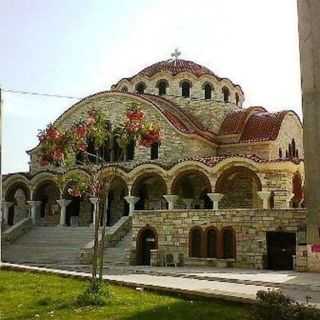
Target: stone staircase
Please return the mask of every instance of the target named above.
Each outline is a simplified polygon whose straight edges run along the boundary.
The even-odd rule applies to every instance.
[[[106,266],[111,265],[115,266],[116,264],[117,266],[124,265],[128,265],[129,263],[128,259],[127,252],[126,250],[130,248],[131,244],[132,232],[130,231],[113,247],[108,247],[105,249],[104,256],[104,265]]]
[[[36,226],[13,242],[4,245],[3,250],[3,260],[7,262],[17,263],[40,264],[80,264],[80,248],[93,239],[93,227],[66,227],[56,226],[52,227],[44,226]]]

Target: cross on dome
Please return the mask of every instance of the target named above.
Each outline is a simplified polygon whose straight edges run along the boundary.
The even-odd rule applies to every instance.
[[[173,57],[176,61],[181,54],[181,51],[177,50],[179,49],[177,48],[176,47],[173,53],[171,53],[171,57]]]

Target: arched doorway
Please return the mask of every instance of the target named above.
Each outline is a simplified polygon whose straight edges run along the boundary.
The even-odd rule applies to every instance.
[[[34,193],[34,200],[41,202],[39,210],[37,216],[42,224],[59,224],[60,214],[60,210],[59,206],[56,201],[59,199],[60,192],[56,184],[52,181],[45,181],[40,183],[36,189]]]
[[[28,200],[30,200],[30,192],[28,187],[25,183],[21,182],[17,182],[10,186],[7,191],[5,196],[5,200],[14,204],[9,208],[8,217],[8,225],[11,226],[15,224],[21,220],[27,217],[29,210],[27,203]]]
[[[163,195],[167,194],[167,187],[165,182],[161,176],[152,172],[151,174],[145,174],[137,178],[133,185],[132,190],[132,195],[140,198],[139,199],[136,204],[135,207],[136,210],[154,210],[165,209],[167,204],[165,200],[163,199]]]
[[[177,208],[185,208],[204,209],[208,209],[212,208],[212,203],[206,193],[211,193],[211,185],[209,180],[207,176],[203,173],[199,171],[193,170],[188,170],[178,175],[174,180],[172,186],[172,194],[178,195],[179,197],[177,204]]]
[[[214,227],[209,227],[206,231],[206,257],[209,258],[217,258],[218,256],[218,230]]]
[[[202,231],[201,227],[194,227],[190,230],[189,235],[189,256],[191,257],[195,257],[199,258],[202,257]]]
[[[261,191],[262,188],[260,180],[255,172],[245,167],[240,166],[236,166],[225,170],[218,179],[215,188],[216,192],[224,194],[224,196],[219,205],[220,208],[257,208],[261,207],[261,198],[260,200],[256,192]]]
[[[236,256],[236,240],[235,233],[232,227],[224,227],[221,232],[222,236],[222,240],[223,256],[224,259],[229,259],[233,258],[233,260]]]
[[[151,227],[146,227],[141,230],[140,231],[137,238],[137,264],[140,265],[150,265],[151,261],[151,250],[159,248],[158,247],[158,241],[157,234],[155,229]]]

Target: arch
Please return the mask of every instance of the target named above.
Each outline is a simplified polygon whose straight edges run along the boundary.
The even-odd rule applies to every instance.
[[[108,200],[107,213],[107,218],[106,220],[107,226],[111,226],[115,224],[120,218],[129,214],[129,206],[125,198],[128,194],[128,188],[125,180],[121,176],[116,176],[111,182],[108,195],[107,202]],[[105,210],[106,202],[103,205],[103,213]],[[106,197],[107,195],[105,195],[105,199]]]
[[[213,85],[210,83],[209,82],[205,82],[202,86],[202,88],[204,91],[204,99],[208,100],[211,99],[212,99],[212,97]]]
[[[30,200],[30,191],[28,187],[25,183],[21,181],[17,181],[10,186],[7,190],[5,196],[5,200],[14,203],[9,209],[8,216],[8,225],[13,225],[17,223],[21,219],[25,218],[28,213],[28,209],[26,201]]]
[[[168,94],[167,93],[167,89],[169,86],[169,82],[165,79],[161,79],[159,80],[158,80],[156,84],[156,88],[158,88],[158,93],[160,96]]]
[[[236,235],[234,229],[230,226],[226,227],[225,227],[221,230],[222,246],[222,250],[223,258],[226,259],[235,259],[236,257]]]
[[[151,263],[151,254],[150,250],[157,249],[158,247],[158,235],[156,229],[148,225],[143,228],[139,230],[136,241],[136,261],[137,265],[150,265]]]
[[[56,183],[51,180],[44,180],[39,183],[35,189],[34,194],[34,200],[41,201],[40,210],[38,215],[41,220],[47,224],[58,224],[60,216],[60,210],[58,205],[56,201],[60,198],[60,192],[58,187]]]
[[[220,208],[257,208],[261,206],[261,201],[257,195],[257,191],[261,191],[262,189],[261,181],[255,172],[248,168],[243,166],[233,166],[222,172],[217,181],[215,188],[215,192],[222,193],[224,194],[224,196],[220,203]]]
[[[229,102],[230,98],[230,91],[228,87],[224,86],[222,89],[223,97],[224,102],[227,103]]]
[[[203,257],[203,231],[201,227],[199,226],[195,226],[191,228],[189,232],[189,256],[192,257],[199,258]]]
[[[185,80],[180,81],[179,85],[181,88],[181,93],[182,97],[187,98],[189,98],[191,95],[192,82],[188,80],[184,79]]]
[[[209,226],[205,231],[205,256],[208,258],[218,258],[218,254],[219,236],[219,232],[217,228],[213,226]]]
[[[135,92],[138,94],[143,94],[145,93],[146,85],[145,83],[141,81],[142,82],[137,83],[135,87]]]
[[[166,203],[164,199],[163,200],[163,195],[167,194],[167,187],[166,182],[161,175],[154,173],[146,173],[137,177],[132,185],[131,194],[135,196],[139,197],[139,199],[135,206],[135,210],[155,210],[162,209],[166,208]]]
[[[179,195],[179,201],[176,205],[182,208],[186,206],[184,199],[192,199],[191,207],[197,209],[203,208],[206,209],[212,208],[212,204],[206,193],[211,193],[211,184],[209,179],[207,175],[201,171],[193,169],[182,171],[174,178],[171,187],[171,194]]]

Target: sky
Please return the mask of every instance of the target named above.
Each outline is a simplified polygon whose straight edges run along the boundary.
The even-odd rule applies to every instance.
[[[82,98],[95,92],[108,89],[121,78],[131,76],[152,63],[168,59],[176,47],[183,53],[180,58],[194,61],[207,67],[221,77],[227,77],[242,87],[246,97],[244,106],[261,105],[272,111],[291,109],[301,115],[301,99],[297,12],[295,0],[134,0],[0,0],[0,86],[4,89],[49,93]],[[53,121],[77,100],[16,94],[3,92],[3,151],[2,167],[4,173],[28,171],[28,155],[24,152],[37,144],[37,131]]]

